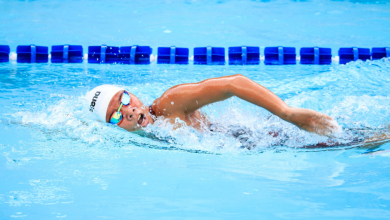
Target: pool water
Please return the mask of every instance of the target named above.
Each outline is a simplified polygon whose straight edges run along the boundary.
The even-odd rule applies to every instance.
[[[352,141],[389,133],[390,107],[390,59],[319,66],[310,65],[268,66],[263,64],[250,66],[157,65],[154,61],[149,65],[38,64],[0,63],[0,179],[0,219],[253,219],[390,219],[390,143],[380,143],[369,146],[349,145]],[[147,3],[143,1],[66,1],[0,1],[0,44],[8,44],[14,52],[17,45],[33,43],[37,45],[82,44],[86,53],[87,46],[104,44],[116,46],[150,45],[156,55],[157,47],[173,45],[192,48],[198,46],[260,46],[262,53],[265,46],[330,46],[335,57],[340,46],[379,47],[390,46],[390,4],[386,1],[158,1]],[[292,106],[312,109],[331,115],[344,129],[333,139],[305,132],[259,108],[236,98],[208,106],[202,110],[212,122],[225,129],[243,129],[247,133],[238,139],[227,132],[199,132],[185,126],[172,131],[172,125],[160,122],[141,133],[129,133],[114,126],[94,121],[88,113],[88,104],[84,97],[87,91],[101,84],[114,84],[122,86],[149,105],[171,86],[239,73],[243,74],[268,88]],[[329,148],[306,148],[329,140],[341,144]],[[277,131],[280,135],[273,138],[270,132]]]

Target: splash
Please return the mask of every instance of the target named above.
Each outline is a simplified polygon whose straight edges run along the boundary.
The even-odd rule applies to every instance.
[[[18,112],[12,116],[16,119],[22,119],[17,123],[23,126],[28,126],[40,132],[42,140],[56,142],[65,139],[72,142],[71,146],[78,146],[82,148],[145,147],[156,149],[177,150],[199,153],[242,153],[251,150],[251,152],[261,152],[265,150],[283,148],[296,148],[340,146],[355,144],[373,136],[378,133],[381,127],[372,126],[368,128],[366,123],[354,121],[337,108],[331,110],[334,114],[341,115],[336,119],[354,128],[345,128],[336,137],[330,138],[321,136],[301,130],[297,127],[263,110],[258,110],[257,107],[243,111],[238,100],[233,99],[231,104],[226,111],[221,110],[224,104],[220,103],[210,106],[203,113],[208,115],[212,126],[204,126],[201,132],[188,126],[183,121],[176,119],[176,124],[171,124],[162,119],[157,120],[154,125],[149,125],[143,132],[130,133],[112,125],[96,121],[88,112],[83,97],[62,99],[56,104],[50,106],[45,110],[38,112]],[[357,105],[360,110],[363,104],[369,110],[376,107],[363,102]],[[348,96],[344,102],[351,103]],[[381,96],[376,102],[381,101]],[[354,110],[354,115],[359,110]]]

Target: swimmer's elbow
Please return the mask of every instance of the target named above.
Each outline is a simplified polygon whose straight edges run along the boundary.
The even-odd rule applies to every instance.
[[[241,74],[236,74],[231,76],[230,76],[232,83],[238,83],[240,81],[248,79],[248,78],[244,76]]]
[[[241,74],[234,74],[236,75],[232,75],[232,77],[242,77],[247,78]]]
[[[229,78],[229,82],[227,88],[228,86],[228,94],[232,96],[237,94],[236,93],[237,87],[238,87],[244,83],[242,82],[249,78],[244,76],[241,74],[234,74],[236,75],[231,75]]]

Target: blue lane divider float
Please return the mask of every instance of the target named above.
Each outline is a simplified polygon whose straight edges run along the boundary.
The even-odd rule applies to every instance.
[[[54,63],[82,63],[83,61],[83,49],[81,45],[70,45],[64,44],[66,45],[53,45],[51,51],[51,62]]]
[[[345,64],[351,61],[363,60],[364,61],[370,59],[371,59],[371,55],[370,50],[369,48],[361,48],[354,47],[350,48],[340,48],[338,52],[340,60],[339,61],[340,64]]]
[[[103,45],[99,46],[92,46],[88,47],[88,63],[113,63],[136,64],[149,64],[152,52],[152,48],[148,46],[130,46],[116,47]],[[353,61],[360,60],[375,60],[390,57],[390,47],[384,47],[364,48],[350,47],[352,48],[340,48],[338,52],[340,65]],[[79,63],[83,62],[83,49],[81,45],[53,45],[51,53],[51,59],[52,63]],[[242,46],[240,47],[230,47],[228,52],[229,64],[234,65],[260,64],[260,47],[254,47]],[[294,47],[280,47],[266,47],[264,51],[266,65],[275,65],[296,64],[296,55]],[[17,48],[17,62],[22,63],[47,63],[49,58],[48,53],[48,47],[32,45],[19,45]],[[225,65],[225,49],[222,47],[198,47],[194,49],[194,64],[212,64]],[[169,47],[158,47],[157,63],[182,64],[188,64],[189,60],[189,48]],[[309,47],[300,48],[301,64],[330,64],[332,61],[331,48]],[[16,56],[10,56],[10,47],[7,45],[0,45],[0,62],[7,62]]]
[[[109,63],[117,63],[119,60],[119,47],[109,46],[103,44],[100,46],[89,46],[88,49],[88,63],[102,63],[100,64]]]
[[[48,47],[44,46],[37,46],[33,44],[29,45],[21,45],[17,46],[17,62],[20,63],[47,63],[48,61]]]
[[[7,45],[0,45],[0,62],[9,62],[10,47]]]
[[[390,57],[390,47],[376,47],[372,48],[372,60],[376,60],[381,59],[386,57]]]
[[[228,50],[229,64],[232,65],[251,65],[249,64],[255,65],[260,63],[260,48],[258,47],[248,46],[243,46],[239,47],[229,47]]]
[[[224,65],[225,63],[225,48],[221,47],[195,47],[194,50],[194,64],[219,65]]]
[[[310,47],[309,47],[304,47],[300,49],[300,63],[303,64],[315,64],[319,65],[324,64],[331,64],[332,60],[331,48]]]
[[[264,51],[265,57],[265,61],[263,62],[267,65],[281,65],[292,64],[296,64],[296,55],[295,48],[293,47],[284,47],[278,46],[280,47],[266,47]]]
[[[152,48],[148,46],[142,46],[135,45],[131,46],[124,46],[120,47],[119,58],[119,63],[126,64],[150,64],[150,56],[152,53]]]
[[[189,56],[189,49],[187,48],[183,48],[172,46],[170,47],[158,47],[157,58],[157,63],[160,64],[188,64]]]

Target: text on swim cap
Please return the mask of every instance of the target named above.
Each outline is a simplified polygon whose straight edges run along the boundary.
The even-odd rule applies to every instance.
[[[99,91],[97,91],[94,96],[90,105],[90,111],[93,112],[94,110],[94,109],[97,99],[101,92]]]

